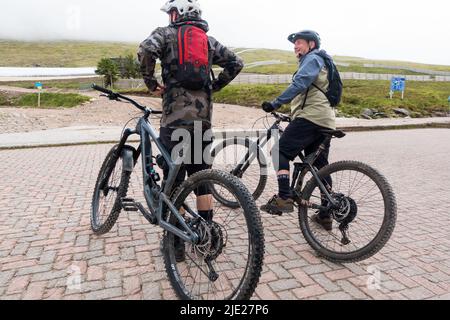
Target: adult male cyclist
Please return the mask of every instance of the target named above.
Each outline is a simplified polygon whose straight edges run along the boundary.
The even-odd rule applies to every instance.
[[[203,142],[203,134],[207,130],[211,128],[212,112],[212,93],[220,90],[232,81],[244,67],[241,59],[211,36],[206,35],[209,29],[208,24],[201,16],[202,12],[197,0],[170,0],[160,9],[169,15],[169,25],[165,27],[160,27],[153,31],[149,37],[141,43],[138,54],[144,81],[150,91],[161,93],[163,100],[163,116],[161,120],[160,139],[170,153],[180,141],[172,141],[172,135],[174,131],[181,128],[189,130],[191,134],[191,162],[183,166],[176,180],[176,184],[183,182],[187,172],[188,176],[211,167],[203,160],[203,151],[212,142]],[[197,199],[197,209],[202,217],[207,220],[212,219],[212,197],[207,187],[203,187],[196,191]],[[155,74],[155,67],[157,58],[161,61],[163,85],[158,84]],[[211,79],[211,65],[218,65],[224,69],[215,80]],[[201,155],[194,155],[194,143],[196,139],[202,142]],[[196,137],[193,132],[196,123],[202,129]],[[164,179],[167,179],[168,170],[164,170]],[[194,161],[201,158],[200,162]],[[179,260],[183,259],[182,253]]]
[[[286,129],[280,139],[278,149],[276,146],[272,151],[274,162],[279,164],[277,168],[279,193],[260,209],[266,212],[277,215],[293,212],[294,208],[290,186],[290,164],[303,150],[306,155],[316,151],[323,139],[320,129],[336,129],[335,112],[325,94],[329,86],[328,73],[324,60],[319,54],[321,40],[317,31],[305,30],[291,35],[287,39],[294,44],[295,53],[299,61],[299,68],[293,78],[293,83],[277,98],[271,102],[264,102],[262,106],[265,112],[273,112],[285,104],[291,103],[291,111],[293,120]],[[327,230],[332,230],[332,220],[329,214],[324,211],[315,216],[315,220]],[[328,164],[329,144],[314,164],[319,170]],[[321,55],[326,54],[322,49]]]

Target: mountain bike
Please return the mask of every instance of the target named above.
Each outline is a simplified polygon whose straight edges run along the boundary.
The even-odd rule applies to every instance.
[[[294,163],[291,189],[295,205],[298,209],[298,218],[301,231],[310,246],[321,256],[330,261],[344,263],[361,261],[373,256],[389,241],[395,227],[397,214],[396,197],[390,184],[380,172],[366,164],[355,161],[342,161],[331,164],[319,170],[313,165],[333,138],[343,138],[347,135],[343,131],[322,129],[323,141],[315,152],[308,155],[299,154],[300,162]],[[272,126],[266,126],[267,130],[264,135],[257,137],[256,141],[249,138],[236,138],[224,140],[212,150],[213,168],[220,168],[243,180],[255,199],[259,198],[265,189],[267,181],[267,162],[263,147],[272,139],[274,130],[283,133],[282,122],[291,122],[290,117],[274,112],[270,114],[276,119]],[[237,206],[237,202],[213,189],[214,199],[233,209]],[[316,215],[321,212],[332,218],[332,230],[327,230],[316,221]],[[223,164],[218,160],[228,159]],[[273,212],[274,215],[281,215],[281,212]]]
[[[172,287],[179,298],[187,300],[201,299],[210,300],[237,300],[250,299],[254,292],[261,274],[264,252],[264,236],[259,211],[252,196],[240,180],[227,173],[216,170],[205,170],[191,176],[180,185],[175,185],[176,178],[183,164],[179,159],[173,159],[160,140],[149,120],[151,116],[163,113],[141,105],[130,98],[93,84],[93,88],[112,100],[130,103],[143,112],[134,129],[129,128],[123,131],[120,142],[109,151],[99,172],[92,200],[91,219],[91,227],[96,235],[102,235],[110,231],[116,222],[121,211],[139,211],[150,224],[160,226],[164,231],[162,242],[162,250],[165,268]],[[238,205],[231,209],[216,201],[212,206],[214,215],[210,219],[200,216],[196,206],[196,195],[199,188],[213,188],[232,198]],[[143,189],[146,206],[127,196],[130,177],[141,156]],[[141,138],[137,149],[126,142],[131,135],[137,135]],[[166,165],[169,173],[167,179],[161,182],[158,166]],[[160,151],[157,157],[153,156],[154,146]],[[180,248],[182,253],[181,260],[177,256]]]

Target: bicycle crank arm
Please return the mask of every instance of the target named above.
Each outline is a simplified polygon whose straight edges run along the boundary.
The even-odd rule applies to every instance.
[[[141,203],[135,201],[134,199],[130,198],[122,198],[121,200],[122,208],[126,211],[137,211],[141,212],[141,213],[150,224],[156,225],[157,223],[157,219],[154,213],[152,212],[147,211]]]
[[[150,212],[145,209],[141,203],[136,203],[136,206],[141,213],[144,217],[150,224],[155,225],[158,223],[156,216]]]
[[[300,200],[300,205],[311,209],[318,210],[328,211],[330,209],[327,207],[323,207],[325,206],[318,205],[305,200]]]

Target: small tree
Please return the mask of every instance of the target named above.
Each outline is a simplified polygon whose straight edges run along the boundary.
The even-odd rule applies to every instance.
[[[132,54],[128,54],[123,60],[124,68],[123,67],[124,71],[123,77],[129,79],[134,79],[139,78],[141,77],[140,66],[139,62],[134,58]]]
[[[119,70],[117,64],[112,61],[113,60],[106,58],[102,58],[104,59],[101,59],[97,66],[97,70],[94,72],[97,74],[102,75],[104,76],[105,86],[109,86],[113,87],[114,82],[118,80]]]

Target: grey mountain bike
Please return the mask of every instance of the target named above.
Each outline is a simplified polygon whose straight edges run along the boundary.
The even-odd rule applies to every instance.
[[[319,170],[313,165],[332,138],[342,138],[346,136],[344,132],[323,129],[323,141],[316,151],[308,155],[299,154],[300,162],[294,163],[293,176],[291,189],[298,212],[298,217],[300,228],[309,245],[321,256],[331,261],[344,263],[364,260],[376,254],[389,240],[395,227],[397,212],[396,198],[391,186],[381,173],[364,163],[353,161],[343,161],[331,164]],[[273,130],[283,133],[282,122],[291,122],[290,117],[274,112],[270,114],[275,118],[275,122],[266,126],[267,132],[255,140],[248,138],[236,138],[225,140],[212,150],[213,168],[220,168],[241,179],[256,199],[262,195],[267,183],[267,161],[263,148],[272,138]],[[333,219],[332,231],[325,230],[324,227],[315,222],[315,216],[320,212],[325,213]],[[238,205],[234,200],[213,189],[214,199],[233,209]],[[271,213],[275,215],[281,215],[280,211]]]
[[[162,144],[149,121],[150,116],[162,113],[141,105],[129,98],[93,84],[92,88],[101,92],[111,100],[131,103],[145,114],[138,121],[136,128],[124,130],[120,142],[110,150],[99,172],[92,200],[91,219],[92,229],[96,235],[102,235],[110,231],[117,220],[121,211],[139,211],[149,223],[160,226],[164,231],[162,246],[165,268],[174,291],[180,299],[231,300],[251,299],[261,275],[264,252],[264,237],[259,211],[252,196],[240,180],[227,173],[215,170],[206,170],[193,175],[180,185],[175,185],[175,181],[182,164],[177,164]],[[216,201],[213,205],[213,218],[206,220],[199,214],[196,205],[196,191],[202,187],[217,190],[233,199],[236,204],[232,209]],[[141,156],[143,179],[144,195],[147,206],[127,197],[130,177],[138,161]],[[163,159],[169,170],[168,179],[160,184],[160,176],[157,171],[157,159]],[[131,135],[141,136],[138,149],[126,143]],[[184,259],[177,259],[175,251],[176,241],[184,247]],[[155,145],[161,155],[154,157],[152,151]]]

